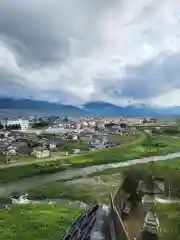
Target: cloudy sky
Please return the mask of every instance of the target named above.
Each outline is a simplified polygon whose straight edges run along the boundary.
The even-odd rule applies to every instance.
[[[18,98],[22,97],[67,103],[78,105],[88,101],[102,100],[118,104],[139,103],[162,106],[169,106],[180,105],[180,0],[67,0],[0,0],[0,96],[5,96]]]

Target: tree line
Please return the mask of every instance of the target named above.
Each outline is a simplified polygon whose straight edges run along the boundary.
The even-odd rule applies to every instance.
[[[5,126],[0,123],[0,129],[13,130],[21,130],[21,125],[19,124],[15,124],[5,125]]]

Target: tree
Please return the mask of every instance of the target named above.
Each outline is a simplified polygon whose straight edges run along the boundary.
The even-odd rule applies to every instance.
[[[52,135],[53,137],[53,139],[54,141],[56,136],[54,132]]]
[[[176,126],[169,126],[171,127],[166,127],[162,130],[164,130],[164,133],[171,135],[176,134],[178,134],[180,131],[178,127]]]
[[[48,127],[49,126],[49,122],[43,121],[39,121],[41,122],[35,122],[32,124],[32,128],[39,128]]]
[[[135,202],[139,201],[139,197],[137,194],[137,190],[139,185],[139,181],[141,180],[146,183],[149,187],[152,183],[152,177],[150,173],[146,171],[142,170],[134,169],[136,168],[132,168],[127,170],[126,170],[123,175],[124,175],[124,180],[122,184],[122,189],[126,194],[130,194],[130,199],[132,203],[137,203]]]
[[[69,120],[67,116],[64,117],[64,122],[68,122]]]

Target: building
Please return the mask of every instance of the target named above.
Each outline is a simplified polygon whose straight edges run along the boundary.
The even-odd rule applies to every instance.
[[[43,158],[51,156],[50,155],[50,151],[47,149],[40,147],[36,147],[38,148],[34,148],[32,154],[32,155],[37,157],[38,158]]]
[[[29,128],[29,120],[21,119],[3,119],[5,120],[1,120],[1,124],[5,127],[7,126],[11,126],[20,125],[21,126],[21,130],[25,130]]]

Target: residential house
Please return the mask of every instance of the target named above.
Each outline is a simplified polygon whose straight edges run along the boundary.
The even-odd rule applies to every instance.
[[[52,141],[50,140],[46,142],[46,145],[50,151],[51,151],[55,150],[56,152],[57,148],[57,142],[56,141]]]
[[[32,154],[33,150],[32,148],[27,146],[27,145],[23,146],[22,146],[17,149],[17,154],[19,155],[26,156],[30,156]]]
[[[29,128],[29,120],[21,119],[5,119],[1,121],[2,124],[5,128],[5,126],[20,125],[21,129],[21,130],[25,130]]]
[[[9,145],[9,143],[7,142],[0,142],[0,154],[2,155],[6,155],[7,149],[7,148]]]
[[[32,151],[32,148],[28,146],[28,143],[23,141],[19,141],[17,142],[13,142],[9,145],[8,149],[12,152],[13,151],[15,155],[15,151],[17,155],[24,155],[22,156],[27,155],[31,155]]]
[[[41,147],[37,147],[33,149],[32,155],[36,156],[38,158],[42,158],[51,156],[50,155],[50,151],[46,148]]]

